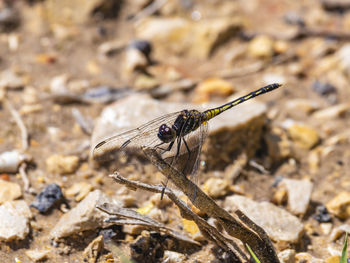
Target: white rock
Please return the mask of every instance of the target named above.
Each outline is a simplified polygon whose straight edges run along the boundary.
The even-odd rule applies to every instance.
[[[2,240],[8,242],[14,240],[22,240],[28,235],[30,230],[29,225],[29,219],[32,215],[28,206],[24,201],[20,200],[21,201],[15,201],[7,202],[0,206],[0,241]]]
[[[51,250],[39,250],[36,249],[32,250],[26,250],[25,253],[31,260],[35,262],[40,261],[46,259],[50,251]]]
[[[313,183],[307,180],[284,179],[280,184],[279,186],[281,187],[285,187],[287,191],[288,197],[288,207],[289,211],[296,215],[304,215],[307,210],[311,197],[313,185]]]
[[[252,220],[266,231],[270,238],[278,243],[280,242],[283,243],[287,242],[290,243],[297,243],[302,235],[303,231],[303,225],[298,218],[292,215],[286,211],[268,202],[262,202],[258,203],[248,198],[242,196],[235,195],[226,198],[225,203],[225,207],[229,210],[240,209],[244,213]]]
[[[4,152],[0,154],[0,173],[13,173],[17,172],[18,168],[21,163],[30,159],[28,155],[22,154],[17,151],[7,151],[9,152]]]
[[[340,117],[346,113],[350,108],[350,104],[343,103],[338,105],[332,106],[322,110],[320,110],[314,113],[312,116],[314,118],[322,120],[331,120]]]
[[[72,209],[61,217],[50,233],[51,238],[58,239],[69,236],[73,234],[88,230],[92,230],[103,226],[103,222],[107,215],[96,208],[96,205],[101,203],[108,202],[108,197],[99,190],[94,191],[89,193],[76,207]]]

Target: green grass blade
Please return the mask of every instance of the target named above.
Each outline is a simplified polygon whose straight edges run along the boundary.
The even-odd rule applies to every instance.
[[[348,237],[348,233],[346,232],[345,240],[344,245],[342,251],[342,253],[341,258],[339,263],[347,263],[347,249]]]
[[[257,263],[262,263],[260,261],[256,256],[248,244],[246,244],[247,247],[251,255],[255,261]]]

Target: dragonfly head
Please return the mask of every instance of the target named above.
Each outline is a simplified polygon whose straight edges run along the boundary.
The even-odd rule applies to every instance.
[[[176,137],[176,131],[172,128],[165,124],[163,124],[159,127],[158,136],[158,137],[162,142],[167,143],[173,141]]]

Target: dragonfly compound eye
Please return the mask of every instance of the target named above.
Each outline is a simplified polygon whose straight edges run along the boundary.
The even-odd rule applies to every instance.
[[[159,128],[158,134],[158,138],[162,141],[166,143],[170,142],[174,140],[176,136],[176,132],[170,127],[165,124],[162,124]]]

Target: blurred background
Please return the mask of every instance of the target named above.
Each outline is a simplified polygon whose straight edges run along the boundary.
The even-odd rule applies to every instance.
[[[82,253],[92,240],[101,235],[108,239],[102,225],[72,230],[63,230],[55,223],[89,196],[91,205],[102,195],[116,198],[125,207],[141,208],[149,205],[150,194],[136,193],[112,183],[107,173],[117,169],[137,180],[159,184],[164,178],[151,166],[145,165],[142,160],[117,160],[122,164],[92,165],[89,155],[92,147],[102,139],[143,124],[157,117],[177,110],[218,106],[268,84],[281,83],[281,88],[231,110],[210,122],[210,132],[202,151],[199,183],[208,194],[229,210],[231,206],[228,197],[239,194],[258,202],[266,201],[292,216],[284,221],[274,214],[270,216],[282,224],[278,230],[283,236],[268,230],[278,252],[284,252],[292,260],[324,260],[337,263],[343,242],[342,234],[350,229],[350,87],[350,0],[273,1],[244,0],[131,0],[1,0],[0,7],[0,207],[5,228],[0,227],[0,253],[7,262],[30,262],[46,258],[50,262],[77,262],[90,257]],[[211,251],[206,244],[194,254],[186,254],[181,262],[212,262],[216,259],[225,260],[219,251]],[[156,210],[152,216],[165,223],[187,230],[179,215],[164,215],[175,209],[152,203]],[[129,229],[111,229],[125,255],[130,256],[126,248],[140,236]],[[106,245],[98,253],[93,262],[106,262],[113,258]],[[50,240],[69,236],[70,243],[63,245]],[[88,231],[78,242],[73,236]],[[8,206],[19,208],[17,212],[8,212]],[[41,204],[39,192],[45,203],[51,197],[49,204]],[[267,221],[264,228],[278,223]],[[148,262],[162,262],[156,257]],[[237,174],[237,159],[241,165]],[[289,223],[294,229],[284,229]],[[78,220],[75,225],[85,225]]]

